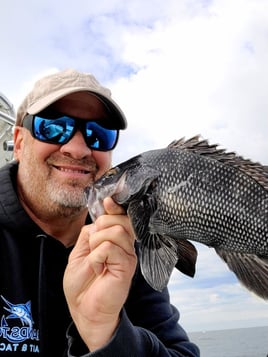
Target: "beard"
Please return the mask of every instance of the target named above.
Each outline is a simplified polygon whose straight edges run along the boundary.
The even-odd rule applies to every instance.
[[[63,207],[70,208],[85,208],[87,203],[86,201],[86,197],[84,192],[85,186],[77,184],[77,182],[72,180],[67,183],[60,185],[56,183],[51,180],[47,186],[47,194],[51,201]]]
[[[50,166],[45,164],[42,166],[37,161],[34,156],[31,154],[28,161],[24,155],[24,162],[27,161],[26,166],[20,161],[19,176],[19,194],[25,205],[32,211],[39,216],[47,217],[48,218],[54,216],[65,217],[69,217],[85,210],[87,205],[86,198],[84,191],[85,187],[93,183],[96,175],[96,167],[92,164],[92,173],[86,181],[71,179],[60,182],[58,178],[53,174],[53,170]],[[35,170],[37,166],[39,169]]]

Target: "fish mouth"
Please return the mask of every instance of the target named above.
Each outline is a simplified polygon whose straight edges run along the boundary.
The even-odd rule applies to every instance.
[[[119,180],[116,182],[111,182],[107,184],[103,183],[103,178],[101,178],[92,185],[86,187],[84,191],[86,198],[89,213],[91,218],[93,222],[101,215],[105,213],[104,207],[103,205],[103,201],[105,197],[112,197],[118,204],[122,204],[118,198],[121,194],[125,199],[126,194],[129,194],[124,191],[126,189],[125,185],[126,173],[123,173]]]
[[[103,204],[103,199],[99,197],[99,192],[93,185],[85,188],[84,192],[85,194],[87,205],[89,214],[93,223],[96,219],[101,215],[105,213],[104,207]]]

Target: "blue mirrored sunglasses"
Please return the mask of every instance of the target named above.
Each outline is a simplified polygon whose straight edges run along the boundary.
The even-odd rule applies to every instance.
[[[93,150],[104,151],[112,150],[116,146],[119,135],[119,129],[110,129],[100,125],[101,121],[97,122],[90,120],[85,120],[72,117],[59,113],[56,118],[45,118],[42,114],[32,115],[29,114],[24,117],[22,125],[30,131],[33,137],[45,143],[60,144],[66,144],[74,135],[77,130],[80,130],[88,147]]]

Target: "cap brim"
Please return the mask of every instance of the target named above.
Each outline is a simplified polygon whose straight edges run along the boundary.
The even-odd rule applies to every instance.
[[[94,94],[100,98],[108,107],[111,110],[113,119],[116,119],[117,123],[117,129],[125,129],[127,126],[127,121],[124,114],[120,108],[115,101],[114,101],[109,97],[104,96],[103,93],[99,92],[96,90],[88,90],[83,87],[73,87],[71,88],[67,88],[61,89],[50,94],[37,101],[32,105],[27,108],[27,112],[33,115],[38,113],[56,101],[60,99],[69,94],[82,91],[86,91],[90,93]]]

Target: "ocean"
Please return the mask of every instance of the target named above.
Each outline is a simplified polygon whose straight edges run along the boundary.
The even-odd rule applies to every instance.
[[[268,357],[268,326],[263,327],[246,328],[199,332],[189,332],[188,334],[191,340],[199,346],[201,353],[201,357]]]

